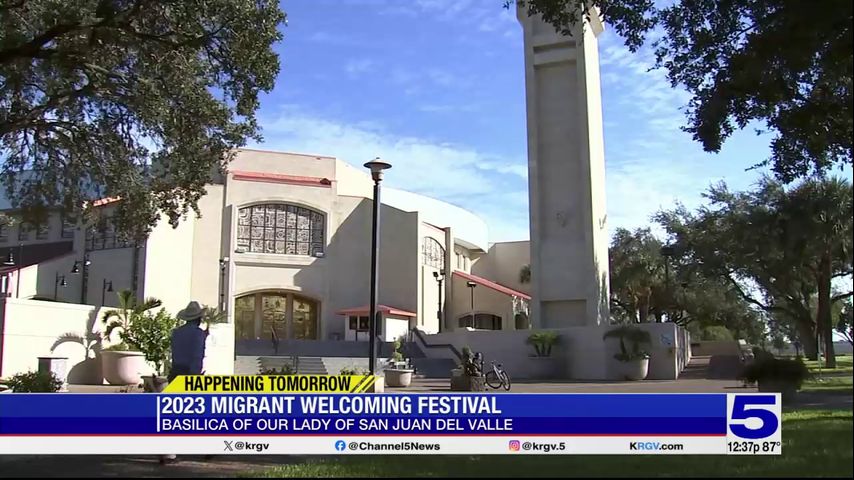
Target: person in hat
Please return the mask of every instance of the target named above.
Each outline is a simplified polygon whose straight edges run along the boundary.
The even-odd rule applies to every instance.
[[[173,330],[171,338],[172,366],[169,376],[169,381],[180,375],[198,375],[203,374],[203,361],[205,354],[205,345],[209,332],[209,325],[204,331],[200,327],[205,312],[198,302],[190,301],[186,308],[177,313],[177,318],[187,323]]]
[[[203,362],[205,355],[206,340],[209,334],[209,324],[203,331],[200,327],[205,312],[198,302],[192,301],[176,315],[179,320],[184,320],[185,324],[173,330],[171,337],[172,364],[168,377],[169,382],[173,381],[178,375],[203,375]],[[164,464],[176,462],[178,457],[174,454],[160,455],[160,463]]]

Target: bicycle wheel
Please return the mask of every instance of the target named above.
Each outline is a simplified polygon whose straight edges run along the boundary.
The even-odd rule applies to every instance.
[[[490,371],[486,373],[485,380],[486,384],[493,389],[497,389],[501,387],[502,383],[499,377],[495,371]]]
[[[509,375],[504,371],[502,371],[501,374],[503,378],[503,386],[505,390],[505,391],[509,391],[511,388],[511,381]]]

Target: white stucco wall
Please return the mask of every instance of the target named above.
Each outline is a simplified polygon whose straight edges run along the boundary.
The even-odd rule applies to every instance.
[[[142,251],[144,270],[143,279],[144,297],[152,297],[160,299],[163,303],[163,307],[173,314],[184,308],[191,299],[192,270],[193,224],[192,217],[179,223],[178,228],[173,228],[167,221],[162,219],[153,229]]]
[[[88,352],[79,342],[63,342],[52,349],[58,338],[67,333],[84,335],[87,331],[100,334],[103,330],[101,318],[104,310],[93,306],[8,298],[0,300],[0,359],[0,377],[7,377],[20,373],[38,370],[38,356],[67,356],[67,369],[70,383],[101,383],[100,371],[100,358],[95,347]],[[233,333],[229,325],[214,325],[206,345],[205,372],[213,374],[230,374],[233,370]],[[101,347],[105,348],[119,341],[115,333],[112,339],[103,339]],[[155,370],[149,364],[149,369],[141,374],[151,374]]]
[[[505,286],[525,293],[530,294],[531,286],[530,282],[522,284],[519,280],[519,274],[522,267],[530,263],[530,241],[516,241],[495,243],[491,245],[486,255],[481,256],[473,265],[472,274],[486,278]]]
[[[422,195],[393,188],[383,187],[383,202],[405,211],[419,211],[422,221],[441,227],[453,227],[455,237],[461,241],[466,242],[472,248],[478,248],[484,251],[488,250],[488,228],[484,221],[469,211],[448,203]]]

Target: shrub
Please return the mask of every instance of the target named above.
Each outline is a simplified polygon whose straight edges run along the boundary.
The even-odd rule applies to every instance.
[[[651,340],[650,334],[646,331],[630,325],[623,325],[609,331],[604,334],[603,339],[612,338],[618,338],[620,343],[620,353],[614,355],[614,358],[622,362],[627,362],[635,360],[648,359],[650,353],[640,348],[641,344],[649,344]],[[631,350],[626,347],[627,340],[631,345]]]
[[[153,315],[148,312],[138,316],[121,332],[122,339],[130,347],[143,353],[146,360],[154,364],[157,375],[161,375],[167,362],[171,346],[171,333],[178,325],[178,320],[163,309]]]
[[[744,380],[749,383],[755,383],[767,381],[793,383],[799,389],[805,380],[811,377],[808,367],[800,360],[795,360],[772,358],[774,357],[758,359],[744,368],[742,376]]]
[[[59,391],[62,387],[63,382],[57,378],[53,372],[29,372],[15,375],[5,382],[8,387],[15,393],[51,393]]]
[[[399,338],[394,341],[394,351],[392,356],[393,362],[402,362],[406,359],[400,351],[402,344]]]
[[[533,333],[527,338],[526,343],[530,345],[534,346],[537,357],[549,357],[553,346],[559,343],[560,337],[557,333],[550,331],[545,331],[543,332],[539,332]]]
[[[261,370],[260,375],[292,375],[296,374],[292,366],[288,365],[284,365],[281,369],[278,370],[274,368],[270,368]]]
[[[368,375],[369,372],[367,370],[360,367],[356,367],[350,366],[352,367],[346,367],[342,368],[339,374],[342,375]]]

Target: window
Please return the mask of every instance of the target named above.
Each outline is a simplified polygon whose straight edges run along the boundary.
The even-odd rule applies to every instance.
[[[474,321],[472,324],[472,315],[466,315],[459,318],[459,328],[471,327],[482,330],[501,330],[502,322],[502,318],[496,315],[483,313],[477,313],[474,317]]]
[[[5,225],[0,225],[0,243],[6,243],[8,240],[8,227]]]
[[[368,322],[369,316],[349,316],[349,329],[359,331],[368,331],[369,327]]]
[[[102,217],[96,224],[87,228],[86,237],[86,250],[101,250],[119,248],[124,248],[129,246],[126,242],[118,238],[112,219],[108,217]]]
[[[73,219],[67,217],[63,217],[62,221],[61,238],[66,239],[73,239],[76,227],[76,221]]]
[[[439,269],[444,269],[444,262],[445,250],[438,241],[430,237],[424,237],[423,241],[422,252],[423,257],[422,260],[423,264]]]
[[[36,227],[36,237],[35,235],[36,240],[44,240],[48,239],[49,231],[49,227],[45,224],[38,224]]]
[[[28,241],[30,238],[30,233],[31,227],[29,224],[21,223],[18,230],[18,241]]]
[[[266,341],[292,339],[317,339],[318,331],[319,302],[296,294],[282,291],[269,291],[242,296],[235,299],[235,331],[237,340],[261,340]]]
[[[323,214],[300,206],[284,204],[263,204],[239,209],[237,246],[249,252],[296,255],[315,255],[324,251],[324,229],[325,219]]]

